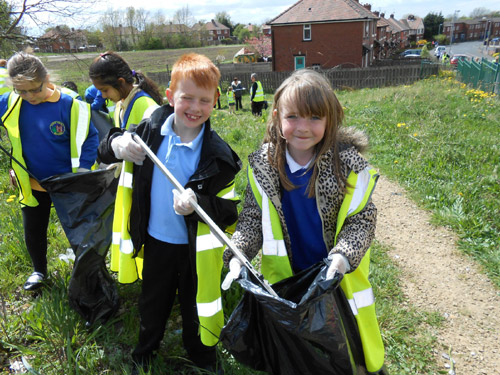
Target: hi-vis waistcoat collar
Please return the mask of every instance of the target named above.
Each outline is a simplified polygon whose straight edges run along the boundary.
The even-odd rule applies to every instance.
[[[80,165],[80,157],[83,144],[87,138],[90,122],[90,105],[78,100],[74,100],[71,108],[70,127],[70,145],[72,172],[76,173]],[[19,126],[19,119],[22,102],[22,98],[17,94],[13,92],[9,95],[8,109],[2,118],[3,123],[5,124],[12,147],[12,156],[18,160],[26,169],[26,165],[23,157]],[[12,162],[12,166],[16,174],[20,188],[20,193],[19,200],[22,204],[33,207],[38,205],[37,200],[33,197],[28,173],[20,166],[16,162]]]
[[[368,279],[370,258],[370,248],[363,258],[359,266],[352,272],[343,276],[341,287],[347,298],[357,321],[363,348],[366,366],[369,372],[378,372],[384,364],[384,348],[375,311],[375,302],[372,288]],[[248,166],[248,179],[253,193],[262,211],[262,225],[263,237],[261,270],[264,278],[273,284],[293,275],[284,239],[281,225],[277,211],[273,204],[255,178],[252,168]],[[338,214],[335,239],[335,243],[346,219],[362,211],[369,201],[379,175],[376,171],[367,167],[358,174],[352,172],[348,175],[346,194]]]

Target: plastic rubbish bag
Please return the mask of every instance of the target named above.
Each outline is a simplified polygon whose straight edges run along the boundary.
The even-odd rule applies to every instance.
[[[333,280],[325,280],[328,261],[325,260],[287,279],[273,285],[273,289],[278,293],[279,298],[270,296],[252,277],[246,268],[242,268],[242,277],[237,281],[245,291],[244,295],[221,332],[220,340],[226,349],[240,362],[256,370],[285,375],[329,374],[338,375],[353,374],[357,375],[366,373],[360,338],[354,316],[342,291],[339,277],[335,276]]]
[[[105,264],[105,258],[111,242],[114,204],[118,180],[114,176],[114,169],[84,172],[76,174],[72,173],[50,177],[41,181],[41,185],[49,192],[59,219],[75,255],[75,261],[68,289],[68,293],[70,305],[91,325],[98,320],[104,322],[116,312],[119,306],[119,299],[116,284],[109,274]]]

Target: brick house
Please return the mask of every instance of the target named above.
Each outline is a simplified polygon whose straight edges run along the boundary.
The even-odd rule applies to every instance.
[[[497,18],[483,19],[459,20],[452,22],[445,22],[443,25],[443,34],[445,34],[449,40],[454,39],[451,41],[456,42],[478,40],[492,39],[500,36],[500,18],[496,17]]]
[[[409,29],[409,34],[408,38],[410,42],[417,42],[423,38],[424,33],[425,29],[423,19],[417,16],[412,15],[408,15],[406,19],[405,20],[401,20],[401,22],[405,22],[408,25]]]
[[[193,27],[193,31],[199,32],[201,41],[205,42],[210,45],[214,45],[219,44],[223,39],[230,38],[230,28],[212,19],[211,21],[204,24],[197,23]]]
[[[46,52],[77,52],[87,47],[87,39],[83,31],[57,26],[50,30],[40,37],[38,39],[37,44],[41,51]]]
[[[272,20],[268,23],[271,27],[273,66],[273,71],[290,71],[306,67],[328,69],[341,65],[355,67],[368,67],[374,59],[374,41],[376,37],[377,21],[378,17],[355,0],[300,0]]]

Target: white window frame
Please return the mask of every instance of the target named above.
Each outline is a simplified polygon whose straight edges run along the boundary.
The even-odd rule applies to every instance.
[[[303,39],[304,41],[308,41],[312,40],[311,25],[312,24],[304,24],[303,27]],[[309,33],[308,38],[306,35],[307,31]]]

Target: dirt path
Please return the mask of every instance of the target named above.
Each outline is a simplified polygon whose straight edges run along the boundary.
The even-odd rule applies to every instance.
[[[391,248],[389,254],[399,266],[403,273],[402,287],[409,303],[427,311],[436,311],[446,319],[441,330],[437,332],[438,346],[432,349],[436,354],[436,361],[446,370],[445,365],[450,365],[450,360],[445,358],[451,347],[451,357],[455,362],[455,374],[460,375],[486,375],[500,374],[500,293],[472,261],[461,255],[455,245],[457,239],[453,232],[441,227],[436,227],[429,224],[430,214],[418,208],[413,202],[406,198],[404,189],[382,177],[379,181],[373,199],[378,209],[377,240]]]

